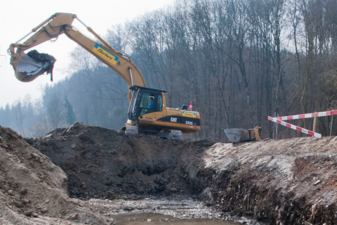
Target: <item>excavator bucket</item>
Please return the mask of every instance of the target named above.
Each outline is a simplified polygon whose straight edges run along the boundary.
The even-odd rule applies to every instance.
[[[38,77],[46,72],[50,74],[51,76],[51,81],[52,79],[52,72],[55,61],[56,61],[54,57],[50,55],[42,53],[38,53],[35,49],[26,54],[24,52],[16,53],[11,59],[11,63],[15,71],[15,75],[17,79],[23,82],[28,82],[32,81]]]
[[[261,140],[261,128],[257,126],[253,129],[246,129],[238,128],[224,129],[224,131],[226,135],[228,140],[233,143],[250,141],[259,140]]]

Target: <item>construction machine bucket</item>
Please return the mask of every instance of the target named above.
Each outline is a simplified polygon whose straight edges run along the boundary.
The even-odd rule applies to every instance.
[[[238,128],[224,129],[224,131],[226,135],[228,140],[233,143],[250,141],[259,140],[261,140],[261,128],[257,126],[253,129],[246,129]]]
[[[50,74],[51,76],[51,81],[52,79],[52,72],[55,61],[56,61],[54,57],[47,54],[42,53],[38,53],[35,49],[27,54],[23,52],[14,54],[16,55],[11,57],[11,64],[12,64],[15,71],[15,75],[17,79],[23,82],[28,82],[32,81],[38,77],[46,72]]]

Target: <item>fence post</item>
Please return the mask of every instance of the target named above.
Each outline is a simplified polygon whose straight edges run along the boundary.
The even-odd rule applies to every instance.
[[[317,117],[314,117],[313,128],[313,132],[317,132],[316,131]],[[317,111],[314,112],[317,113]]]

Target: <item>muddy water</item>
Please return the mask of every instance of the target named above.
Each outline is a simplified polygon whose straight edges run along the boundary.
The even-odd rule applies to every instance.
[[[109,210],[104,214],[112,219],[119,225],[123,224],[134,225],[167,224],[172,223],[178,225],[200,225],[204,224],[221,225],[228,225],[241,224],[238,222],[246,222],[241,220],[237,222],[229,221],[233,218],[226,217],[220,212],[212,208],[206,206],[201,202],[190,200],[157,200],[149,199],[133,201],[129,200],[103,200],[91,199],[88,203],[98,206],[104,206],[104,208]]]
[[[120,225],[124,224],[131,225],[152,225],[150,224],[156,225],[161,224],[161,225],[165,224],[186,225],[202,225],[206,224],[215,225],[236,225],[240,223],[236,223],[228,221],[221,221],[206,219],[182,219],[176,218],[172,216],[168,216],[160,214],[150,213],[138,213],[136,214],[120,214],[113,217],[117,224]]]

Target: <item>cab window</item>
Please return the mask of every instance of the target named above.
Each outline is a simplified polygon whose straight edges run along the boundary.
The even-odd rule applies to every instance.
[[[140,107],[141,111],[140,115],[142,115],[148,113],[159,111],[162,111],[162,96],[159,94],[147,93],[143,93],[142,96],[140,103]]]
[[[142,97],[140,104],[140,107],[143,108],[148,108],[150,100],[150,93],[144,93],[143,92]]]

